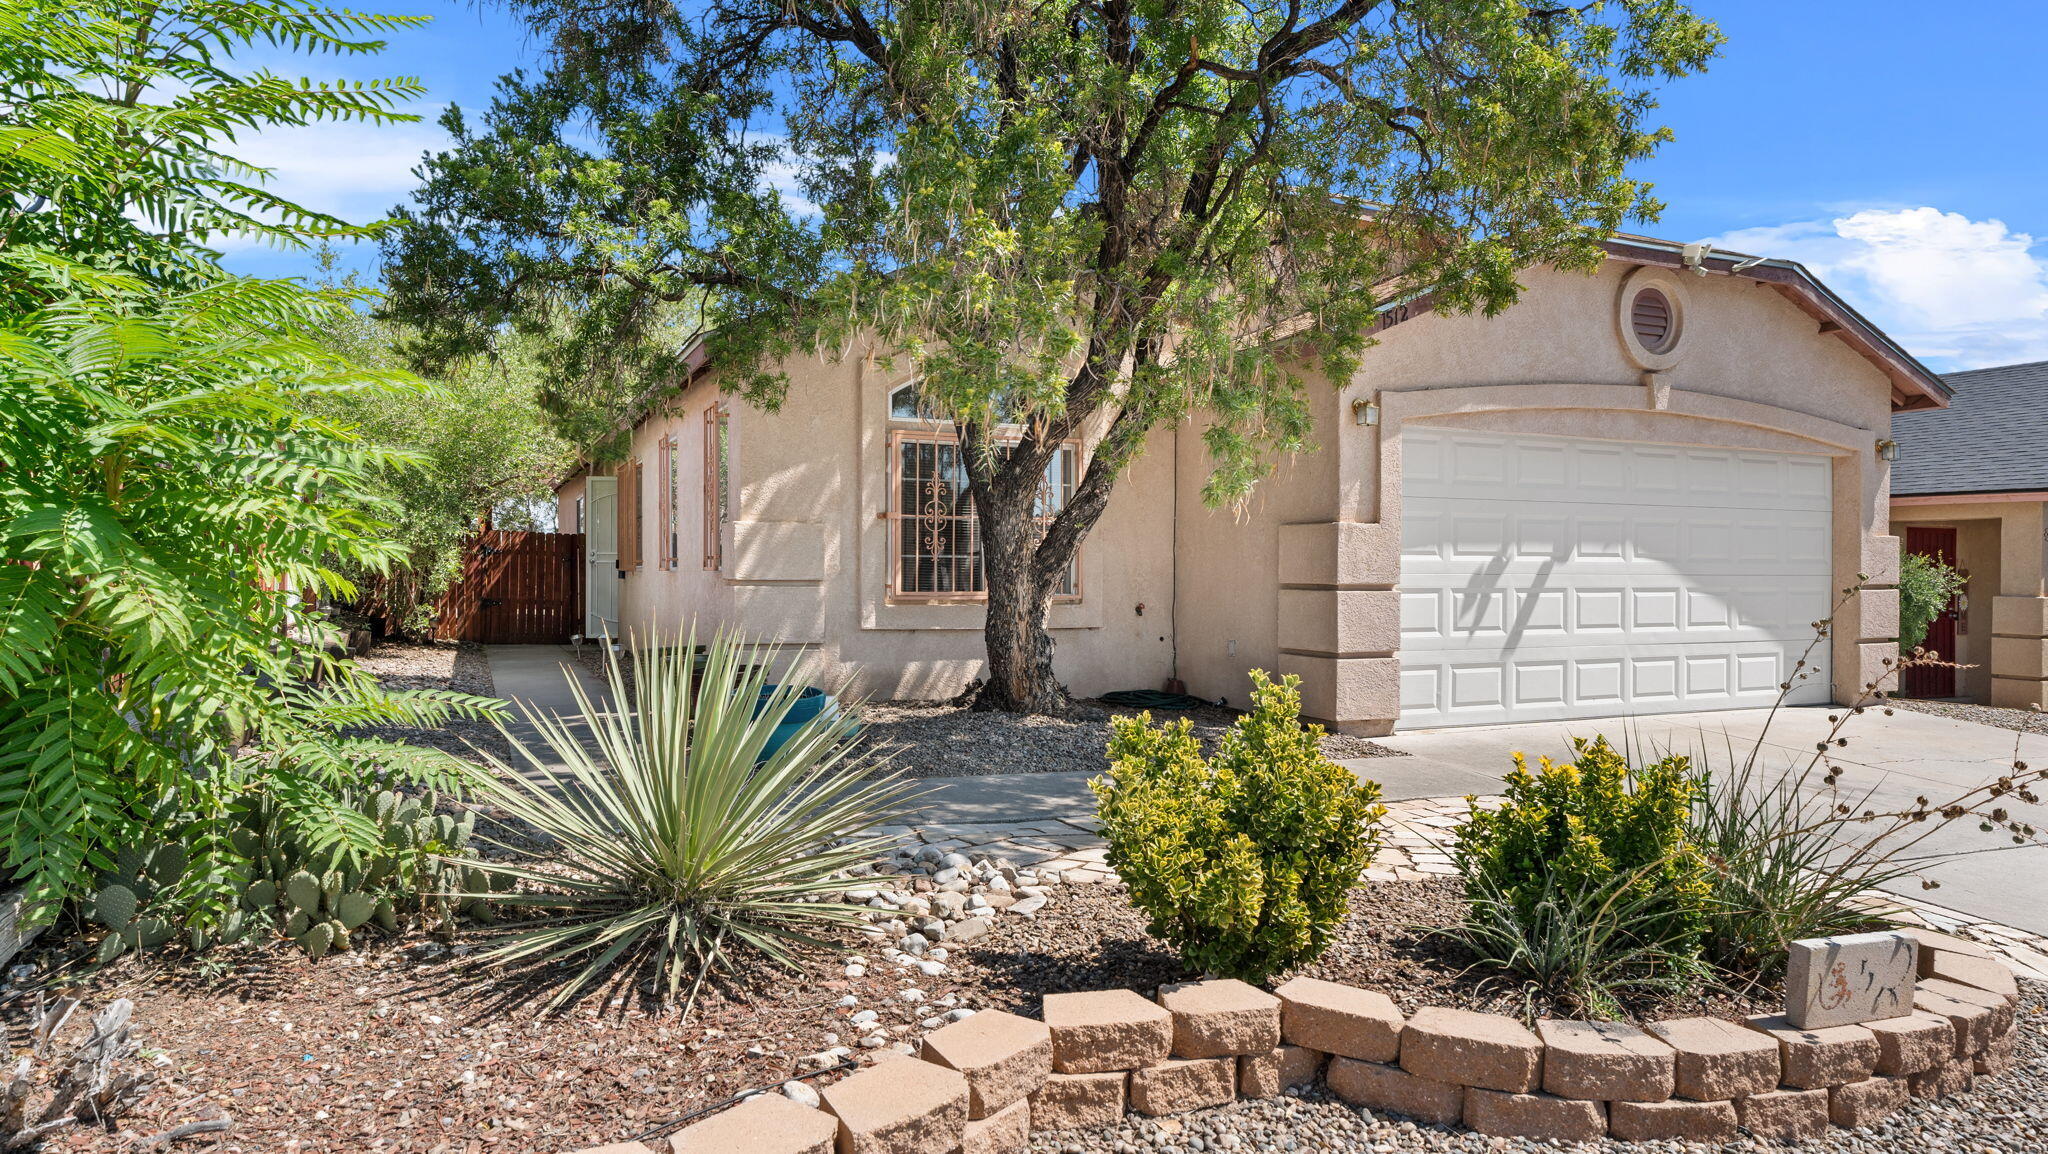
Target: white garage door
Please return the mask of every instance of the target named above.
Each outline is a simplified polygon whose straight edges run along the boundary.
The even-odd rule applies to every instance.
[[[1409,728],[1768,706],[1813,638],[1813,623],[1828,615],[1831,596],[1831,469],[1825,457],[1554,437],[1455,432],[1412,427],[1402,432],[1401,728]],[[1795,687],[1795,702],[1829,699],[1826,645],[1811,652],[1818,671]]]

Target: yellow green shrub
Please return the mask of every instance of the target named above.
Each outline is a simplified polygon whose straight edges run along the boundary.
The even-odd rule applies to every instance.
[[[1191,969],[1256,982],[1318,957],[1347,913],[1347,895],[1379,847],[1379,787],[1330,762],[1319,750],[1320,727],[1300,725],[1299,679],[1290,675],[1278,684],[1254,670],[1253,709],[1225,733],[1212,760],[1206,760],[1187,720],[1154,727],[1149,714],[1115,720],[1108,775],[1090,781],[1109,848],[1108,862],[1122,876],[1153,935],[1176,946]]]
[[[1681,956],[1697,955],[1705,931],[1712,890],[1706,859],[1687,838],[1688,817],[1701,785],[1687,758],[1673,755],[1636,769],[1603,738],[1574,741],[1575,760],[1558,762],[1543,757],[1533,773],[1519,752],[1505,784],[1506,803],[1496,810],[1475,810],[1455,834],[1452,856],[1466,880],[1468,899],[1507,900],[1516,915],[1533,925],[1547,893],[1618,894],[1645,914],[1635,934]]]

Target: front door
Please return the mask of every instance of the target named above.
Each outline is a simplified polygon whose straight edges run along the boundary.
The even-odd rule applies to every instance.
[[[1932,559],[1951,567],[1957,567],[1957,529],[1951,526],[1908,526],[1904,545],[1908,553]],[[1906,696],[1917,698],[1949,698],[1957,695],[1955,669],[1948,666],[1927,665],[1908,668],[1903,672],[1901,688]],[[1933,620],[1921,645],[1945,661],[1955,662],[1959,619],[1959,600],[1954,600]]]
[[[619,572],[617,567],[618,535],[617,479],[609,477],[592,477],[587,480],[587,520],[585,543],[587,566],[585,586],[585,635],[594,638],[618,635]]]

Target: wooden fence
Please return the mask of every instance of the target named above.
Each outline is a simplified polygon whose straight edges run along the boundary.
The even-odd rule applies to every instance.
[[[582,625],[583,534],[486,530],[465,545],[462,575],[439,601],[436,637],[494,644],[566,642]]]

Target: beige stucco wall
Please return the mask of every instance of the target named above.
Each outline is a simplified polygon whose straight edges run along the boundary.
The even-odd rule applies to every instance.
[[[1496,318],[1421,316],[1384,330],[1355,377],[1340,388],[1312,378],[1317,449],[1281,463],[1241,510],[1208,509],[1199,496],[1210,467],[1197,420],[1158,433],[1130,469],[1081,555],[1082,598],[1052,609],[1059,673],[1077,695],[1159,685],[1176,671],[1194,694],[1245,703],[1252,667],[1301,675],[1307,713],[1355,732],[1387,732],[1398,717],[1397,587],[1402,429],[1412,424],[1814,453],[1833,460],[1837,588],[1867,585],[1838,615],[1831,656],[1839,697],[1848,697],[1895,651],[1897,542],[1888,531],[1885,468],[1872,449],[1890,431],[1890,384],[1883,374],[1774,291],[1739,278],[1674,278],[1613,260],[1592,276],[1534,269],[1523,301]],[[647,465],[645,560],[621,590],[627,628],[725,622],[778,639],[825,684],[873,697],[951,697],[985,670],[979,605],[894,603],[889,598],[888,392],[912,375],[859,348],[838,361],[818,357],[790,363],[788,401],[772,414],[729,398],[734,500],[719,571],[700,566],[702,410],[717,399],[715,380],[701,380],[637,429],[632,449]],[[1618,333],[1617,305],[1631,277],[1659,276],[1684,309],[1681,351],[1648,374]],[[666,573],[654,567],[656,440],[667,430],[682,442],[681,565]],[[1362,397],[1382,405],[1377,428],[1354,424],[1350,405]],[[575,481],[561,491],[565,511],[573,504]],[[2002,587],[2019,571],[2006,559]]]
[[[1326,504],[1277,501],[1256,510],[1266,527],[1241,530],[1243,539],[1273,541],[1270,576],[1244,567],[1238,587],[1211,595],[1255,603],[1261,583],[1286,590],[1295,624],[1275,653],[1279,669],[1302,675],[1307,712],[1354,732],[1385,733],[1398,717],[1398,627],[1393,613],[1382,609],[1399,580],[1400,450],[1402,428],[1415,424],[1824,454],[1834,461],[1836,588],[1869,584],[1838,613],[1831,654],[1838,698],[1851,697],[1895,649],[1897,543],[1887,530],[1886,467],[1874,455],[1875,440],[1889,435],[1891,385],[1882,373],[1773,290],[1730,277],[1683,278],[1611,260],[1593,275],[1532,269],[1522,301],[1497,317],[1423,315],[1386,329],[1320,424],[1331,487]],[[1617,306],[1633,277],[1652,277],[1680,302],[1685,328],[1676,356],[1660,359],[1653,374],[1631,356],[1620,333]],[[1383,411],[1377,428],[1352,424],[1349,405],[1356,398],[1377,400]],[[1201,651],[1214,641],[1183,630],[1182,652]]]
[[[1960,498],[1934,503],[1916,499],[1893,505],[1889,514],[1900,533],[1909,524],[1953,526],[1958,529],[1958,565],[1969,572],[1966,632],[1958,638],[1958,660],[1977,666],[1958,672],[1958,690],[1964,698],[2008,706],[2048,705],[2048,578],[2048,505],[2034,498],[1976,500]]]
[[[950,698],[986,672],[981,605],[893,603],[888,596],[889,571],[888,392],[912,375],[857,352],[838,361],[809,357],[784,366],[789,378],[787,400],[771,413],[717,393],[714,379],[702,379],[635,430],[631,452],[647,465],[643,506],[649,525],[642,564],[623,583],[621,618],[628,630],[729,624],[780,643],[792,659],[807,662],[807,677],[838,691],[876,698]],[[1080,554],[1081,598],[1055,605],[1051,617],[1058,673],[1077,696],[1161,684],[1170,663],[1172,438],[1166,435],[1135,462]],[[720,570],[701,566],[703,410],[715,402],[727,407],[732,495]],[[666,431],[682,441],[681,565],[665,572],[655,566],[657,442]]]

